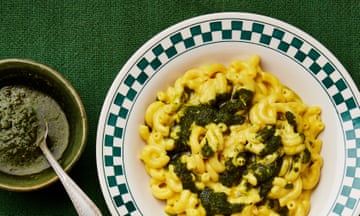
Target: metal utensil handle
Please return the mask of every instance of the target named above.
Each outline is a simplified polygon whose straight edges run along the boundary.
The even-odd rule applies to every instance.
[[[62,168],[53,156],[49,150],[46,145],[46,143],[42,143],[40,146],[41,149],[45,155],[48,161],[54,170],[57,174],[59,178],[67,192],[74,205],[77,212],[80,216],[98,216],[102,215],[100,211],[97,207],[92,201],[81,189],[67,174]]]

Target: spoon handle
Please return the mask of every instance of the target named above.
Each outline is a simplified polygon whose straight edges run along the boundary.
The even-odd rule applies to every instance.
[[[41,142],[40,147],[45,156],[52,167],[58,176],[74,205],[77,212],[79,216],[100,216],[101,214],[100,210],[97,207],[91,200],[80,188],[67,174],[62,168],[53,156],[49,150],[46,145],[46,142]]]

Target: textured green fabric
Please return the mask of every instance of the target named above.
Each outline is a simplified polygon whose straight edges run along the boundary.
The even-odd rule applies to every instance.
[[[0,59],[17,57],[31,59],[50,66],[64,74],[79,92],[87,111],[89,123],[88,147],[70,174],[73,178],[99,206],[105,215],[109,214],[99,186],[96,167],[96,157],[95,152],[97,123],[100,111],[107,92],[114,78],[122,66],[133,53],[145,42],[159,32],[172,25],[185,19],[208,13],[226,11],[252,12],[269,16],[285,21],[303,30],[313,36],[329,49],[342,63],[360,88],[360,0],[328,1],[293,1],[289,0],[275,1],[226,0],[210,1],[181,0],[171,1],[138,1],[109,1],[81,0],[77,1],[51,0],[46,1],[40,0],[12,0],[2,2],[0,6]],[[57,183],[47,188],[39,191],[26,193],[17,193],[0,190],[0,215],[77,215],[61,184]]]

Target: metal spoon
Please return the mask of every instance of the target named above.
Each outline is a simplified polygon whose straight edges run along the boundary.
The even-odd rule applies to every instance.
[[[41,139],[39,146],[49,163],[58,176],[73,203],[73,204],[79,216],[100,216],[101,214],[100,210],[97,207],[91,200],[80,188],[67,174],[62,168],[52,154],[48,148],[46,142],[48,131],[48,124],[45,119],[44,129],[45,131],[43,136]]]

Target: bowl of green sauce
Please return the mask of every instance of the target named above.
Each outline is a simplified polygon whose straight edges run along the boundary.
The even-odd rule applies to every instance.
[[[15,191],[27,191],[39,189],[49,185],[58,179],[56,175],[50,167],[38,146],[43,132],[43,124],[45,120],[48,124],[49,128],[47,142],[51,152],[65,170],[69,171],[81,155],[85,147],[87,140],[87,133],[88,129],[86,112],[80,97],[72,85],[65,77],[55,70],[47,66],[30,60],[18,59],[6,59],[0,61],[0,188]]]

